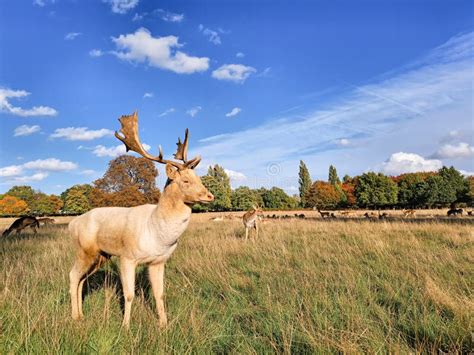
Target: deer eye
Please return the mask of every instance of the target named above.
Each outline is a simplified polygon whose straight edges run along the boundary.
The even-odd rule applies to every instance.
[[[184,178],[183,183],[188,184],[189,182],[189,180],[185,179]]]

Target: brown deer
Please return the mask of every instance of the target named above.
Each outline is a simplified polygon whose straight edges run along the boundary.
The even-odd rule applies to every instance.
[[[245,229],[245,240],[248,240],[249,230],[249,229],[254,228],[256,232],[256,238],[258,238],[259,228],[258,226],[260,221],[260,216],[263,212],[259,207],[253,206],[252,205],[252,209],[248,211],[244,214],[242,218]]]
[[[332,217],[331,216],[330,212],[324,211],[322,211],[318,208],[317,210],[320,214],[323,219],[326,218]]]
[[[35,229],[40,227],[38,220],[34,217],[30,216],[25,216],[20,218],[19,218],[13,222],[11,226],[3,232],[2,237],[6,237],[14,231],[18,234],[24,229],[29,227],[29,228],[33,229],[34,233],[37,234],[37,229]]]
[[[55,222],[56,221],[52,218],[38,218],[38,222],[41,224],[47,225],[50,224],[54,224]]]
[[[404,219],[405,218],[411,216],[411,217],[415,217],[416,211],[415,209],[411,209],[407,210],[404,210],[402,211]]]
[[[160,146],[159,156],[152,156],[143,147],[138,136],[138,116],[136,111],[133,115],[120,117],[122,137],[117,131],[114,135],[125,144],[127,151],[131,150],[152,161],[165,164],[168,180],[157,205],[149,204],[130,208],[116,207],[96,208],[74,219],[69,225],[69,230],[75,243],[77,254],[75,263],[69,275],[72,312],[72,318],[77,320],[83,317],[82,304],[82,290],[85,279],[99,269],[110,256],[118,256],[120,260],[120,274],[125,302],[123,322],[125,329],[129,327],[132,302],[134,298],[135,280],[135,270],[138,264],[147,264],[153,293],[156,303],[160,326],[166,326],[167,320],[163,299],[165,263],[177,247],[178,239],[188,226],[191,214],[191,206],[195,203],[207,203],[213,201],[214,197],[204,186],[194,170],[202,158],[198,157],[187,161],[188,137],[188,129],[183,143],[178,139],[178,148],[174,158],[183,162],[165,160]]]

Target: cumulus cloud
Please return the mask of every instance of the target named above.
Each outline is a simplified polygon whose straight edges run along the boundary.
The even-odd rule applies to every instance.
[[[192,117],[195,117],[199,112],[200,110],[201,112],[202,108],[201,106],[196,106],[186,111],[186,113]]]
[[[166,110],[160,114],[159,115],[158,117],[162,117],[166,116],[171,113],[175,112],[175,108],[170,108]]]
[[[138,5],[139,1],[140,0],[103,0],[103,2],[108,3],[111,7],[112,12],[119,14],[124,14],[126,13]]]
[[[433,158],[444,159],[470,158],[474,157],[474,146],[472,146],[467,143],[463,142],[459,142],[458,144],[446,144],[442,145],[438,151],[432,156]]]
[[[98,145],[93,149],[92,153],[98,157],[108,157],[115,158],[121,155],[127,154],[126,148],[124,144],[122,144],[115,146],[111,147],[107,147],[102,145]],[[148,150],[152,147],[149,145],[144,143],[142,144],[145,150]]]
[[[9,166],[1,168],[0,169],[0,177],[9,177],[16,176],[20,175],[23,171],[23,167],[20,165],[11,165],[13,166]]]
[[[194,57],[176,49],[184,46],[178,42],[178,37],[174,36],[158,37],[153,37],[150,32],[144,28],[140,28],[134,33],[123,35],[112,39],[118,50],[113,52],[119,59],[135,63],[146,63],[150,66],[166,70],[169,70],[179,74],[188,74],[196,72],[206,71],[209,66],[209,58],[203,57]]]
[[[153,98],[154,96],[155,95],[151,92],[146,92],[143,96],[143,98]]]
[[[439,170],[442,166],[442,161],[435,159],[427,159],[417,154],[411,153],[398,152],[391,155],[387,161],[382,164],[381,170],[385,173],[389,175],[397,175],[405,173],[424,172],[435,171]]]
[[[239,64],[225,64],[220,67],[212,72],[212,77],[216,79],[221,80],[231,81],[237,83],[244,83],[245,81],[251,74],[256,72],[256,69],[252,67]]]
[[[14,135],[15,137],[22,136],[27,136],[40,131],[41,129],[39,125],[31,125],[33,126],[26,125],[22,125],[17,127],[16,127],[14,131]]]
[[[237,115],[242,111],[241,108],[237,107],[234,107],[231,111],[225,114],[226,117],[232,117]]]
[[[73,170],[77,168],[78,164],[68,161],[64,161],[54,158],[50,158],[46,159],[40,159],[28,162],[21,165],[13,165],[1,168],[0,169],[0,176],[8,183],[24,183],[34,181],[40,181],[46,178],[50,174],[47,172],[63,172]],[[27,175],[27,170],[36,170],[36,172],[30,175]]]
[[[228,169],[224,169],[225,172],[231,180],[238,181],[242,181],[247,179],[247,178],[243,173],[236,171]]]
[[[92,57],[100,57],[104,55],[104,52],[102,50],[98,49],[93,49],[89,51],[89,55]]]
[[[69,32],[71,33],[67,33],[64,38],[66,40],[73,40],[77,38],[79,36],[83,34],[79,32]]]
[[[90,130],[86,127],[68,127],[66,128],[59,128],[55,130],[53,134],[50,135],[51,138],[60,138],[71,141],[87,141],[95,139],[113,135],[113,131],[108,129]]]
[[[62,161],[58,159],[54,158],[50,158],[46,159],[39,159],[32,161],[26,163],[22,165],[24,168],[29,169],[44,171],[67,171],[76,169],[78,166],[77,164],[69,161]]]
[[[23,117],[40,116],[55,116],[59,113],[55,109],[47,106],[35,106],[29,109],[25,109],[20,107],[16,107],[11,104],[9,99],[18,99],[26,97],[30,95],[30,93],[24,90],[13,90],[6,88],[0,88],[0,112],[8,113],[14,115]]]

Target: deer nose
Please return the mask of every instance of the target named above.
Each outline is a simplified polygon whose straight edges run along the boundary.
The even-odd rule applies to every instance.
[[[214,199],[214,195],[212,193],[208,193],[206,197],[207,197],[209,201],[213,201]]]

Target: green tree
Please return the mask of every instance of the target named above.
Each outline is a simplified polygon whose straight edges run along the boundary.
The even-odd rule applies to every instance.
[[[393,180],[381,173],[368,172],[358,177],[355,189],[355,194],[357,198],[357,205],[365,207],[381,207],[395,205],[397,202],[398,189],[396,184]]]
[[[416,173],[412,173],[408,174],[404,174],[396,179],[398,183],[398,202],[400,206],[407,208],[415,208],[421,206],[426,203],[425,194],[426,194],[427,186],[426,180],[428,176],[426,174]]]
[[[311,187],[312,183],[308,168],[302,160],[300,160],[299,173],[299,194],[302,208],[303,207],[308,207],[307,200],[307,194],[308,194]]]
[[[442,178],[444,182],[450,190],[453,190],[455,195],[455,200],[450,202],[462,201],[465,197],[469,190],[469,186],[468,182],[460,172],[453,167],[443,167],[437,172]]]
[[[340,184],[340,180],[338,176],[336,168],[332,165],[330,165],[329,169],[328,178],[328,182],[332,184],[334,186],[338,186],[336,185]]]
[[[63,202],[59,196],[53,195],[49,195],[39,192],[35,194],[30,208],[32,213],[38,215],[52,215],[57,214],[62,207],[63,206]]]
[[[63,210],[65,213],[76,214],[81,214],[89,211],[92,207],[90,200],[90,194],[92,190],[92,186],[87,184],[81,185],[75,185],[65,191],[61,195],[61,197],[64,202]]]
[[[235,210],[246,210],[250,209],[254,205],[260,205],[259,202],[261,198],[258,192],[254,190],[251,190],[249,187],[243,186],[234,190],[231,195],[232,209]]]
[[[263,200],[264,207],[270,209],[292,209],[296,207],[296,201],[291,197],[286,194],[285,191],[277,187],[273,187],[269,190],[265,189],[261,195]]]
[[[232,206],[231,199],[231,193],[230,180],[227,174],[223,168],[218,165],[213,166],[215,167],[209,167],[208,174],[201,179],[203,183],[209,190],[214,196],[214,200],[211,204],[207,205],[207,209],[215,211],[223,211],[230,210]]]

